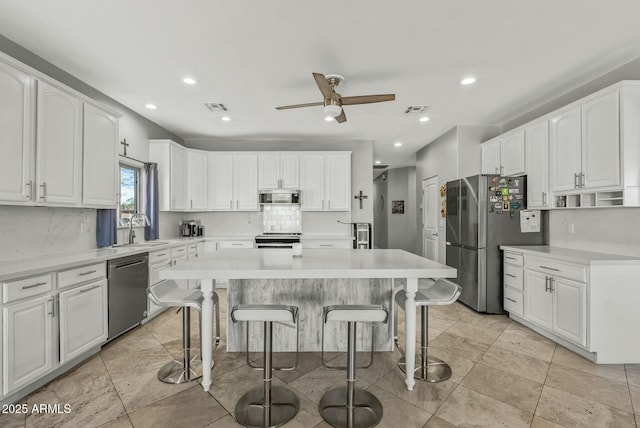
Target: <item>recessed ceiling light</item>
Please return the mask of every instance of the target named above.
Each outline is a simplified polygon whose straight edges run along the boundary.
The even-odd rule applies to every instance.
[[[373,163],[377,164],[381,164],[381,161],[379,160],[377,160]]]
[[[327,122],[331,122],[336,118],[329,116],[327,116],[323,119]]]
[[[224,116],[220,118],[222,119],[220,120],[227,122],[231,121],[231,118],[228,116]]]
[[[195,85],[197,81],[190,77],[187,77],[183,79],[183,81],[184,83],[190,85]]]
[[[476,78],[471,76],[464,78],[460,81],[461,86],[462,85],[470,85],[476,82]]]
[[[430,120],[431,119],[427,116],[423,116],[419,118],[419,121],[422,122],[426,122]]]
[[[154,110],[157,109],[157,106],[153,104],[149,103],[144,106],[148,109]]]
[[[402,142],[397,142],[395,143],[394,144],[395,147],[400,147],[402,146]]]

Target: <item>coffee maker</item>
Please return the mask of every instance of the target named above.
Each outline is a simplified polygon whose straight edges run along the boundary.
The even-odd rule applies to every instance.
[[[180,223],[179,229],[179,235],[182,237],[198,237],[204,235],[204,228],[199,220],[185,220]]]

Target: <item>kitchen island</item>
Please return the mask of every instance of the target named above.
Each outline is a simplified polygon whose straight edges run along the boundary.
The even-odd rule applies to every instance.
[[[229,287],[230,304],[245,303],[257,303],[254,298],[262,298],[274,303],[295,304],[287,300],[293,295],[303,296],[308,308],[315,307],[314,311],[319,311],[331,296],[335,296],[334,305],[346,302],[368,304],[372,303],[383,304],[392,316],[392,280],[400,279],[407,293],[405,321],[406,327],[405,347],[406,353],[407,389],[412,390],[415,383],[413,376],[415,348],[416,315],[414,298],[418,287],[418,278],[448,278],[456,276],[457,270],[402,250],[305,249],[301,257],[293,257],[291,249],[240,249],[236,250],[221,250],[203,257],[160,271],[160,277],[166,279],[200,279],[204,298],[202,320],[202,353],[203,367],[211,367],[212,355],[212,329],[213,305],[212,296],[216,280],[230,280]],[[321,320],[317,320],[310,329],[301,327],[301,341],[307,349],[317,343],[320,333]],[[278,290],[283,301],[274,300],[273,295],[267,297],[268,290],[259,296],[252,297],[249,293],[258,291],[257,287],[261,282],[273,291]],[[205,369],[203,373],[203,387],[207,392],[211,384],[211,371]],[[391,329],[386,327],[386,346],[391,347]],[[242,299],[238,288],[247,287],[247,300]],[[319,291],[321,284],[329,293]],[[296,291],[291,293],[283,292],[288,288]],[[361,298],[375,300],[354,301]],[[305,316],[301,307],[301,318]]]

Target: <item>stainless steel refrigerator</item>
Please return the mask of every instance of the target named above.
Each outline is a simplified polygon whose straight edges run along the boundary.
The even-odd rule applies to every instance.
[[[546,211],[540,213],[540,232],[524,233],[520,232],[520,211],[526,208],[526,177],[503,177],[496,175],[476,175],[447,183],[446,210],[446,241],[446,264],[456,268],[458,272],[456,280],[463,290],[458,300],[479,312],[496,313],[503,313],[502,294],[502,264],[500,246],[505,244],[522,245],[541,245],[547,242],[545,230],[547,219]]]

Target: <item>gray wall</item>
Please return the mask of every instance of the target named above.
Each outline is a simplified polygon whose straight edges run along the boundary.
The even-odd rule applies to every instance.
[[[386,210],[389,203],[387,177],[387,172],[385,172],[374,179],[373,206],[373,214],[374,218],[373,225],[375,233],[374,234],[374,246],[378,248],[388,248],[388,215]]]

